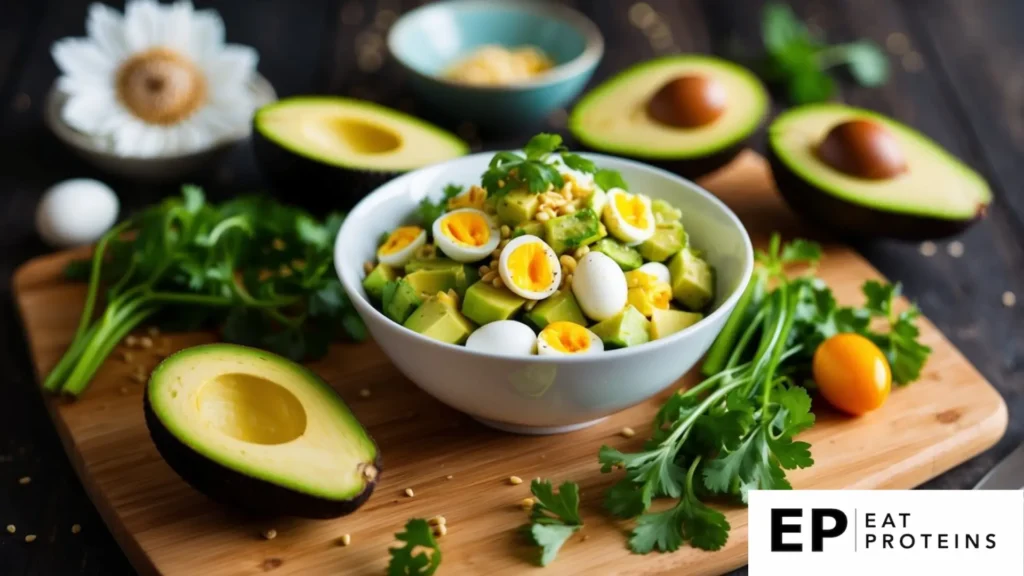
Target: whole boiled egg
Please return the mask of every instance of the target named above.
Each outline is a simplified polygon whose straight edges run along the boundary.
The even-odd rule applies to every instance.
[[[627,303],[628,290],[626,277],[617,263],[608,256],[600,252],[590,251],[578,263],[572,277],[572,291],[585,315],[592,320],[599,321],[613,317],[623,309]]]
[[[395,267],[403,266],[411,259],[419,248],[425,245],[427,237],[426,230],[418,226],[402,226],[392,231],[385,241],[378,249],[377,258],[380,263]]]
[[[574,322],[558,321],[547,325],[540,333],[537,338],[537,349],[538,355],[545,356],[590,354],[602,352],[604,348],[602,340],[595,334],[585,327]]]
[[[498,247],[500,240],[500,232],[496,223],[483,211],[475,208],[463,208],[445,213],[434,222],[432,231],[435,242],[443,253],[449,258],[458,262],[472,262],[482,260]]]
[[[36,210],[36,227],[41,238],[53,247],[73,247],[94,243],[113,226],[117,219],[119,208],[119,201],[113,189],[98,180],[75,178],[55,184],[44,193]]]
[[[653,236],[656,228],[656,223],[653,212],[650,197],[638,194],[631,194],[620,188],[613,188],[607,192],[607,201],[603,210],[604,223],[613,236],[630,246],[635,246],[640,244]]]
[[[502,320],[485,324],[471,333],[465,344],[467,348],[483,352],[511,355],[533,355],[536,346],[537,338],[533,330],[525,324],[512,320]]]
[[[539,300],[549,297],[557,291],[561,283],[561,267],[556,253],[545,241],[534,235],[523,235],[512,240],[502,249],[498,266],[499,274],[506,287],[519,296],[531,300]]]
[[[659,262],[648,262],[635,269],[654,277],[657,281],[662,283],[671,284],[671,277],[670,272],[667,266]]]

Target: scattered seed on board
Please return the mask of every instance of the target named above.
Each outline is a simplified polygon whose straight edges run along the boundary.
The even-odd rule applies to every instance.
[[[446,480],[451,480],[455,477],[452,475],[447,475],[446,478]]]
[[[635,436],[635,431],[630,427],[623,427],[620,433],[623,437],[627,438],[631,438]]]
[[[129,393],[129,389],[127,386],[124,386],[120,387],[119,391],[121,395],[128,395]]]
[[[428,524],[432,526],[442,525],[446,525],[446,519],[443,515],[438,515],[433,517],[428,520]]]
[[[25,542],[30,543],[35,541],[37,537],[33,534],[29,534],[25,536]]]
[[[534,499],[529,497],[523,499],[520,503],[520,507],[525,510],[528,511],[532,509],[535,503]]]
[[[23,477],[20,477],[18,481],[20,485],[26,485],[30,483],[31,481],[31,477],[27,476]]]
[[[351,543],[351,535],[347,533],[341,536],[340,541],[341,545],[344,546],[349,546]]]
[[[509,483],[512,485],[518,485],[522,483],[523,481],[520,477],[516,476],[513,475],[508,478]]]
[[[138,343],[138,338],[133,335],[129,335],[124,339],[124,344],[129,347],[135,347]]]
[[[404,494],[408,497],[414,497],[414,493],[413,489],[409,488],[404,489]]]
[[[919,249],[920,254],[926,257],[934,256],[937,252],[937,247],[935,243],[930,241],[925,241],[920,244]]]
[[[1002,296],[1002,302],[1005,307],[1011,307],[1015,306],[1016,302],[1016,294],[1010,291],[1005,291]]]
[[[147,349],[152,348],[153,344],[153,339],[147,336],[144,336],[139,339],[139,344],[143,349]]]
[[[959,241],[952,241],[947,247],[947,251],[950,256],[954,258],[960,258],[964,253],[964,245]]]
[[[81,532],[81,527],[79,524],[75,524],[71,526],[71,531],[73,534],[77,534]]]
[[[366,398],[370,397],[371,396],[371,392],[369,389],[365,388],[361,389],[359,393],[361,397]]]
[[[267,540],[271,540],[277,537],[277,533],[275,529],[268,529],[262,533],[263,538]]]
[[[441,524],[434,527],[433,530],[434,535],[438,537],[444,537],[447,533],[447,528],[445,524]]]
[[[10,524],[6,526],[6,529],[8,533],[13,534],[16,532],[16,528],[14,524]]]

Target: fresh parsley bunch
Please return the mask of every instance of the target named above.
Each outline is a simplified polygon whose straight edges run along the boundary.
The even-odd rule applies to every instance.
[[[863,86],[871,87],[883,85],[889,78],[889,62],[883,51],[874,43],[866,39],[846,44],[828,45],[822,39],[815,37],[786,4],[774,2],[765,6],[762,21],[762,38],[768,55],[760,66],[760,72],[766,81],[776,83],[784,87],[789,99],[794,105],[828,100],[835,93],[835,83],[827,71],[837,66],[845,65],[854,80]]]
[[[564,179],[552,162],[559,158],[566,167],[587,174],[593,174],[597,185],[606,190],[615,187],[628,189],[622,177],[617,171],[604,169],[598,170],[593,162],[577,154],[569,152],[558,134],[541,133],[532,137],[524,147],[522,152],[504,151],[496,153],[482,177],[482,185],[488,192],[488,198],[496,198],[513,191],[526,191],[537,194],[545,192],[552,188],[558,188],[564,185]]]
[[[88,280],[87,298],[78,327],[68,350],[44,381],[44,389],[76,396],[84,391],[97,369],[126,335],[145,321],[156,321],[166,327],[181,329],[220,326],[224,340],[264,348],[298,361],[325,356],[330,342],[343,335],[360,341],[366,337],[366,330],[333,272],[333,242],[344,216],[334,213],[321,222],[298,208],[286,206],[264,196],[241,197],[218,205],[208,203],[200,187],[184,186],[181,195],[156,204],[120,223],[99,240],[89,263],[75,262],[66,271],[69,277]],[[102,289],[106,306],[96,314]]]

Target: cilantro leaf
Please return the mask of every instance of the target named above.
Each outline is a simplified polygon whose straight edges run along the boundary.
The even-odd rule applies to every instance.
[[[645,554],[655,550],[666,552],[678,550],[684,542],[689,541],[691,545],[700,549],[712,551],[721,549],[727,541],[730,525],[722,513],[705,505],[696,498],[693,485],[693,475],[700,462],[698,457],[691,465],[685,481],[686,487],[685,492],[674,507],[657,513],[647,513],[638,517],[629,545],[632,551],[639,554]]]
[[[576,154],[565,152],[561,153],[561,158],[568,168],[582,172],[592,174],[598,171],[593,161],[584,158]]]
[[[889,72],[889,62],[884,52],[875,44],[869,41],[860,41],[843,46],[847,66],[851,74],[860,85],[870,87],[881,86],[888,80]]]
[[[559,134],[541,133],[532,137],[524,147],[524,151],[528,160],[543,160],[550,154],[562,149],[562,138]]]
[[[603,190],[607,191],[616,188],[628,191],[628,184],[618,171],[609,169],[602,169],[597,171],[594,177],[595,183]]]
[[[523,531],[533,544],[541,547],[540,565],[546,566],[553,560],[566,540],[584,525],[579,514],[579,486],[572,482],[562,482],[556,494],[550,481],[538,479],[534,479],[531,484],[531,490],[536,500],[531,510],[530,524],[523,526]]]
[[[550,524],[533,524],[530,529],[530,534],[534,544],[541,547],[540,566],[546,566],[554,560],[562,545],[581,527],[574,525]]]
[[[888,359],[892,373],[893,381],[898,385],[905,385],[920,378],[921,371],[933,349],[919,342],[920,332],[915,323],[921,312],[913,304],[905,311],[898,313],[895,308],[895,301],[902,293],[900,284],[885,284],[875,281],[868,281],[861,287],[866,300],[864,308],[870,316],[885,318],[888,323],[888,332],[878,332],[870,329],[866,320],[856,326],[857,331],[874,342]]]
[[[429,576],[435,573],[440,565],[442,557],[440,548],[427,521],[418,517],[407,521],[403,532],[396,533],[395,538],[405,544],[400,547],[392,547],[388,550],[391,557],[387,569],[388,576]]]
[[[444,186],[442,197],[436,202],[427,197],[422,199],[417,209],[417,213],[423,227],[427,230],[431,230],[435,220],[441,216],[444,212],[450,199],[458,195],[463,191],[463,187],[452,183]]]
[[[814,242],[797,238],[782,247],[781,253],[779,259],[782,264],[805,263],[811,264],[816,263],[822,258],[822,250],[819,244]]]
[[[481,184],[487,191],[489,197],[498,197],[514,190],[524,190],[533,193],[542,193],[553,187],[561,187],[564,183],[562,176],[550,161],[552,154],[562,152],[563,161],[570,162],[589,162],[582,158],[565,152],[560,135],[555,134],[541,133],[532,137],[523,149],[523,154],[509,151],[497,152],[490,162],[488,168],[481,177]],[[566,155],[572,159],[565,161]]]

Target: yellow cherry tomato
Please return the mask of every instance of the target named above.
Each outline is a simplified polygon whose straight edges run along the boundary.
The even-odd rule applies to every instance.
[[[841,333],[830,337],[818,347],[814,354],[812,368],[814,379],[822,396],[835,407],[847,413],[858,416],[876,409],[886,401],[891,389],[891,369],[882,351],[872,342],[861,335],[850,333]]]

